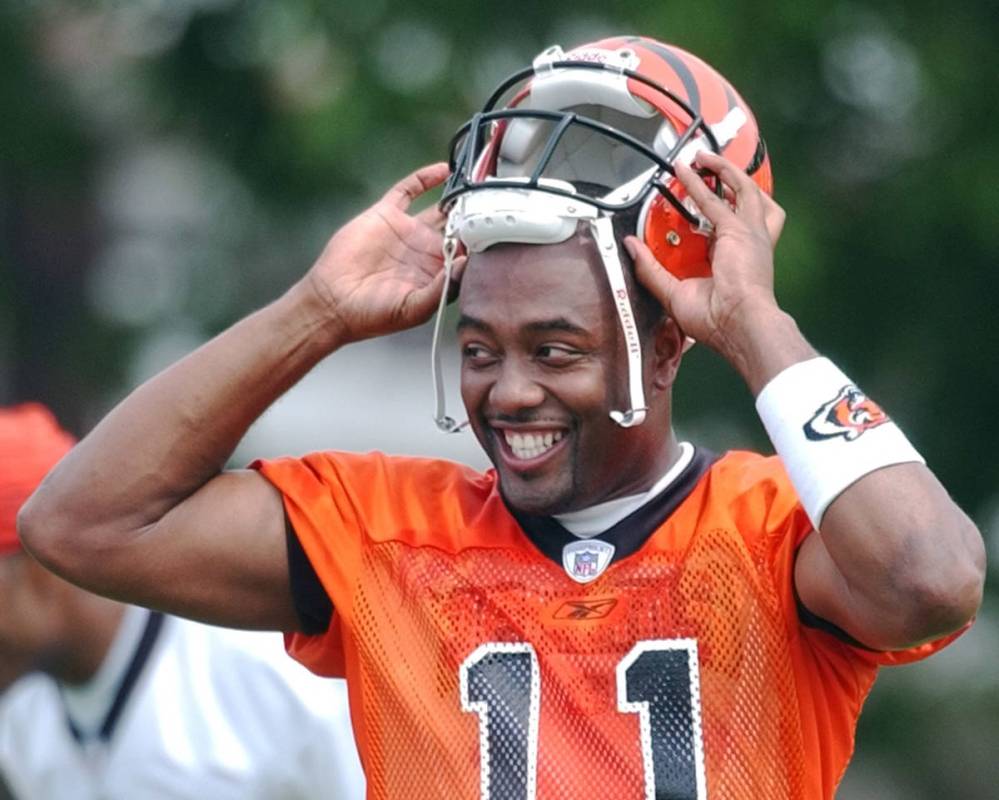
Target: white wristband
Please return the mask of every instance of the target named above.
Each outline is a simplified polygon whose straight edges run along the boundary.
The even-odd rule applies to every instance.
[[[926,463],[901,431],[879,407],[865,395],[828,358],[814,358],[788,367],[768,382],[756,398],[756,409],[813,525],[817,528],[828,505],[844,490],[863,476],[882,467],[907,462]]]

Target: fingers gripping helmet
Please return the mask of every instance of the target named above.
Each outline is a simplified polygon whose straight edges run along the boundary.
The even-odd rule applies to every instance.
[[[723,76],[697,57],[676,47],[643,37],[613,37],[565,51],[556,46],[543,51],[528,68],[515,73],[498,86],[482,108],[455,134],[450,151],[451,174],[440,203],[448,215],[444,247],[447,270],[459,240],[469,252],[479,252],[500,241],[550,245],[571,238],[581,221],[591,226],[615,301],[628,355],[630,407],[610,414],[623,428],[642,423],[645,413],[640,341],[613,231],[613,215],[629,212],[638,220],[634,234],[644,241],[664,267],[680,278],[709,276],[708,245],[712,227],[675,177],[674,163],[690,164],[700,149],[720,153],[744,169],[767,194],[773,189],[768,155],[750,108]],[[437,394],[437,423],[444,431],[460,428],[444,411],[438,352],[441,313],[434,334],[433,360]],[[712,176],[705,177],[721,197],[722,185]]]

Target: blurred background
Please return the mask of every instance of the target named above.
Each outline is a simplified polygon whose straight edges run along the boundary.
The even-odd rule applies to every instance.
[[[571,45],[614,33],[644,33],[695,51],[728,76],[754,108],[772,154],[778,199],[789,215],[778,255],[778,295],[814,343],[887,406],[987,537],[994,564],[999,564],[998,275],[999,145],[997,95],[999,20],[990,3],[885,2],[653,3],[641,0],[511,3],[267,0],[19,0],[0,7],[0,405],[34,398],[51,406],[69,429],[83,435],[127,390],[248,312],[275,297],[308,268],[333,230],[415,166],[444,157],[449,137],[497,82],[549,44]],[[838,798],[863,799],[996,798],[999,789],[999,605],[993,586],[973,632],[927,664],[883,671],[861,720],[857,751]],[[484,461],[470,436],[440,436],[433,427],[428,328],[337,353],[269,411],[250,432],[233,461],[326,447],[444,455],[478,465]],[[675,401],[680,435],[716,449],[768,446],[746,389],[720,359],[697,347],[688,355]],[[447,361],[455,410],[457,357]]]

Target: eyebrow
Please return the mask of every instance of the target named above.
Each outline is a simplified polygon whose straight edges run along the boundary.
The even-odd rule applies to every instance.
[[[563,317],[556,317],[550,319],[546,319],[529,322],[524,327],[529,331],[538,333],[557,332],[579,335],[588,335],[587,330]],[[492,329],[490,325],[484,321],[466,314],[462,314],[457,324],[457,331],[469,329],[477,330],[489,333]]]

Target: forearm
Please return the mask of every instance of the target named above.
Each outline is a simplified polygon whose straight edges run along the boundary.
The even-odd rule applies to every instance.
[[[109,525],[121,530],[137,530],[153,523],[219,472],[248,427],[276,399],[337,346],[324,326],[321,303],[302,282],[269,306],[249,316],[135,390],[76,447],[43,484],[33,501],[40,509],[58,509],[61,515],[83,528]]]
[[[771,300],[765,300],[756,303],[748,302],[743,304],[727,323],[724,334],[719,337],[714,346],[719,352],[742,377],[754,398],[770,380],[791,365],[815,357],[817,353],[800,331],[795,320]]]

